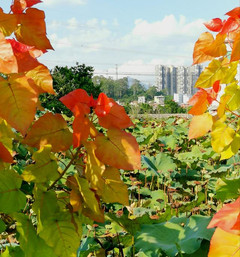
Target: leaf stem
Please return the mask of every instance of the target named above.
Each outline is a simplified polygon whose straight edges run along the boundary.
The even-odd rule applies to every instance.
[[[47,191],[51,190],[56,184],[65,174],[69,168],[73,163],[75,159],[76,159],[79,154],[80,150],[80,148],[78,148],[76,152],[73,156],[71,160],[60,175],[52,184],[52,185],[48,187]]]

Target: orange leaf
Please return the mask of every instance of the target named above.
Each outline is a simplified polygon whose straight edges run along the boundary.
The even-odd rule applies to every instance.
[[[27,4],[25,0],[14,0],[13,4],[11,6],[11,10],[14,14],[21,13],[27,8]]]
[[[30,46],[34,46],[38,49],[43,50],[49,49],[53,49],[49,41],[46,36],[46,28],[44,18],[45,20],[45,15],[43,11],[34,8],[26,9],[26,13],[19,14],[20,20],[20,24],[15,32],[15,35],[18,41],[25,44]]]
[[[83,115],[78,115],[77,118],[76,116],[72,125],[73,129],[73,147],[75,148],[80,146],[82,141],[87,140],[90,133],[90,122],[87,116]]]
[[[90,102],[91,98],[90,98],[85,90],[81,89],[77,89],[64,96],[59,99],[65,106],[73,112],[75,116],[82,114],[88,114],[90,111]]]
[[[0,142],[0,160],[1,158],[3,162],[11,163],[13,162],[13,158],[9,151],[6,149],[4,145]]]
[[[202,51],[207,55],[214,57],[218,57],[226,55],[227,51],[226,47],[225,42],[226,35],[217,34],[216,38],[210,45],[205,47]]]
[[[4,35],[5,36],[9,36],[16,30],[18,22],[17,17],[15,14],[5,14],[1,8],[0,9],[0,30]]]
[[[209,131],[212,129],[213,122],[212,117],[209,113],[205,113],[201,115],[197,115],[193,117],[190,124],[189,133],[189,140],[195,138],[197,138],[203,136]]]
[[[194,106],[190,109],[189,113],[195,115],[200,115],[204,113],[207,109],[210,104],[216,99],[219,92],[221,88],[220,87],[220,81],[218,80],[219,81],[215,81],[212,88],[206,89],[200,88],[196,94],[190,99],[188,103]]]
[[[233,45],[233,47],[231,57],[231,62],[240,60],[240,32],[235,38]]]
[[[34,84],[32,80],[28,80],[30,79],[25,76],[21,75],[11,75],[8,80],[0,79],[0,96],[1,94],[0,103],[0,116],[4,119],[14,128],[19,131],[24,135],[29,127],[33,120],[35,115],[38,98],[38,94]]]
[[[5,38],[1,32],[0,33],[0,72],[8,74],[11,73],[17,73],[18,71],[18,66],[16,58],[14,55],[13,50],[11,45]]]
[[[240,235],[240,227],[238,227],[236,231],[236,229],[233,229],[234,225],[238,222],[239,224],[240,204],[240,196],[235,202],[228,204],[224,205],[224,206],[221,210],[216,213],[211,221],[208,226],[208,228],[218,227],[227,232],[230,233],[238,235]]]
[[[190,99],[188,103],[191,105],[193,105],[194,106],[190,109],[189,114],[198,115],[200,115],[204,113],[207,109],[209,105],[209,103],[207,99],[208,94],[207,93],[205,89],[200,88],[194,96]]]
[[[110,98],[110,102],[112,103],[112,106],[109,112],[105,116],[99,117],[99,124],[103,127],[108,129],[113,127],[115,128],[124,129],[134,125],[131,120],[129,116],[127,115],[123,106],[121,106],[114,101],[114,100]]]
[[[210,249],[208,255],[208,257],[239,257],[240,245],[240,236],[229,233],[225,231],[220,228],[217,228],[214,233],[211,240],[210,245]]]
[[[11,5],[11,9],[13,13],[18,13],[18,14],[23,12],[27,7],[30,7],[43,1],[39,0],[14,0],[13,4]]]
[[[119,129],[113,128],[108,130],[107,137],[100,135],[96,137],[95,141],[97,148],[95,153],[97,158],[104,163],[119,169],[129,170],[140,169],[141,165],[140,151],[136,139],[132,135]]]
[[[53,80],[51,75],[47,67],[41,64],[26,73],[26,76],[30,78],[34,81],[38,88],[39,94],[46,92],[51,94],[55,94],[55,92],[53,88]]]
[[[213,56],[211,56],[207,55],[204,51],[204,49],[210,45],[214,42],[214,39],[211,33],[207,32],[201,34],[198,40],[195,44],[193,54],[193,64],[203,63],[201,62],[209,61],[213,59]]]
[[[52,145],[52,152],[64,151],[68,150],[72,143],[72,135],[69,130],[66,122],[60,114],[46,113],[35,122],[26,137],[23,141],[24,144],[28,144],[30,146],[35,147],[39,149],[43,146],[48,144]]]

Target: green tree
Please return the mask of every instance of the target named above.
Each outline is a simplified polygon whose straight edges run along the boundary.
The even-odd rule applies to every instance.
[[[68,67],[67,66],[63,67],[56,66],[51,72],[53,79],[53,85],[56,95],[44,94],[40,96],[40,98],[43,107],[47,109],[57,113],[61,113],[61,112],[70,116],[70,112],[59,100],[61,97],[76,89],[80,88],[85,90],[89,95],[93,95],[93,97],[97,97],[101,91],[100,89],[100,85],[94,84],[92,80],[93,76],[94,69],[90,66],[86,66],[85,64],[81,64],[76,63],[76,66]]]

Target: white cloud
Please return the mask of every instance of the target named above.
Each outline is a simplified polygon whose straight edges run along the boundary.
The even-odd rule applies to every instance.
[[[53,5],[71,4],[76,5],[85,5],[87,2],[87,0],[44,0],[43,3],[48,6]]]
[[[124,34],[119,34],[114,25],[120,27],[119,20],[114,20],[111,22],[94,18],[84,22],[74,17],[64,22],[53,21],[48,28],[51,30],[50,37],[51,41],[56,52],[51,54],[51,58],[63,63],[66,62],[74,64],[77,61],[85,63],[94,66],[98,63],[100,65],[95,67],[97,71],[108,71],[115,79],[116,69],[115,64],[118,64],[119,77],[132,73],[132,77],[146,81],[154,82],[154,68],[156,64],[177,65],[191,65],[192,61],[192,54],[194,43],[197,39],[200,33],[204,30],[203,21],[198,19],[194,21],[188,22],[185,16],[176,17],[173,15],[168,15],[161,20],[153,22],[141,19],[136,20],[132,25],[129,25],[129,32]],[[143,77],[137,74],[145,74]],[[64,48],[64,52],[60,50]],[[146,73],[152,74],[152,76],[147,74]]]

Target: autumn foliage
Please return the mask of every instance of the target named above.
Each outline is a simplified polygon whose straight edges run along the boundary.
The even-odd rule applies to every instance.
[[[211,61],[201,74],[195,85],[199,90],[190,100],[189,103],[192,107],[189,113],[194,115],[190,124],[189,135],[189,139],[197,138],[206,135],[210,130],[212,139],[211,143],[214,150],[221,154],[221,160],[228,159],[238,153],[240,146],[240,123],[239,119],[240,99],[240,94],[239,77],[236,76],[240,58],[240,6],[226,13],[228,17],[225,21],[219,18],[215,18],[210,21],[205,23],[206,28],[213,32],[217,33],[215,38],[210,32],[202,33],[195,45],[193,55],[193,64],[198,64],[207,61]],[[227,204],[218,212],[214,216],[208,227],[209,228],[217,227],[211,241],[209,257],[218,256],[239,256],[240,250],[240,197],[235,202]],[[213,102],[217,103],[216,109],[210,112],[209,108]],[[219,95],[221,87],[223,91],[221,95]]]
[[[1,180],[5,181],[4,185],[0,184],[0,211],[16,222],[20,245],[25,257],[40,256],[48,257],[63,256],[75,256],[81,238],[82,224],[84,216],[98,222],[104,222],[104,212],[101,202],[128,205],[128,195],[127,186],[122,182],[119,169],[126,170],[140,169],[140,151],[135,138],[129,133],[123,130],[133,125],[122,107],[102,93],[95,99],[87,94],[83,89],[78,89],[61,98],[61,102],[72,111],[74,119],[67,122],[64,116],[43,111],[40,116],[36,116],[37,109],[42,110],[39,100],[39,95],[46,92],[54,95],[53,82],[48,68],[39,62],[37,58],[53,48],[46,35],[45,12],[32,7],[42,1],[26,0],[14,0],[10,8],[11,12],[5,13],[0,9],[0,79],[0,166]],[[18,156],[14,151],[13,144],[26,147],[30,153],[28,164],[24,169],[18,172],[14,169]],[[25,182],[34,185],[33,195],[24,194],[20,189]],[[37,232],[32,222],[30,211],[31,207],[37,215]],[[68,171],[75,164],[78,170],[74,172]],[[96,128],[97,119],[99,123]]]
[[[82,237],[82,224],[90,222],[104,223],[105,217],[105,204],[118,203],[127,206],[130,214],[134,207],[129,205],[128,189],[121,178],[121,172],[141,169],[141,158],[138,143],[128,129],[134,125],[122,106],[101,92],[96,100],[81,89],[75,90],[59,99],[73,114],[72,119],[60,114],[54,114],[43,109],[38,96],[43,93],[54,94],[52,77],[47,67],[39,62],[38,58],[53,48],[46,35],[45,14],[34,7],[41,0],[13,0],[9,14],[0,9],[0,170],[0,233],[4,232],[9,244],[1,248],[1,256],[50,257],[75,257]],[[196,83],[199,90],[189,102],[192,106],[190,113],[194,116],[190,124],[189,139],[195,139],[211,132],[213,150],[221,155],[221,160],[228,159],[238,152],[240,144],[240,125],[239,121],[240,95],[239,81],[235,78],[240,57],[240,8],[235,8],[226,14],[227,20],[216,18],[204,25],[211,31],[217,33],[215,37],[209,32],[203,33],[195,45],[193,57],[194,64],[210,61]],[[239,206],[240,197],[234,202],[225,204],[221,210],[217,212],[208,227],[217,227],[211,241],[209,256],[239,256],[240,218]],[[206,223],[205,217],[192,216],[191,221],[186,226],[175,223],[164,224],[160,223],[154,228],[162,230],[172,226],[183,234],[199,248],[201,243],[199,239],[209,239],[209,235],[204,235],[201,230],[192,236],[195,221]],[[168,155],[161,153],[156,156],[161,161],[144,159],[159,177],[162,173],[172,171],[175,166]],[[134,244],[134,233],[140,225],[134,220],[124,220],[124,216],[116,222],[127,231],[131,231],[130,243]],[[162,249],[174,256],[179,252],[179,244],[175,242],[173,248],[160,242]],[[192,253],[191,245],[172,234],[182,245],[185,252]],[[161,218],[166,214],[160,213],[146,217],[146,222]],[[168,220],[173,210],[177,216],[179,206],[169,209],[164,220]],[[218,103],[217,109],[209,112],[210,108],[214,102]],[[108,219],[117,219],[109,212]],[[154,165],[162,166],[161,172]],[[16,242],[17,248],[10,248]],[[188,210],[188,205],[181,208]],[[20,159],[23,155],[25,160]],[[198,198],[202,195],[197,193]]]

